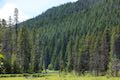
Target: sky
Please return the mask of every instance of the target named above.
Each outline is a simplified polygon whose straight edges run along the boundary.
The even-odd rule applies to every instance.
[[[55,6],[58,6],[65,3],[70,2],[74,2],[78,0],[0,0],[0,18],[3,18],[7,20],[9,19],[9,15],[10,16],[13,18],[14,13],[14,9],[17,8],[18,8],[19,12],[19,22],[24,21],[28,19],[32,18],[42,13],[43,12],[44,12],[48,9]]]

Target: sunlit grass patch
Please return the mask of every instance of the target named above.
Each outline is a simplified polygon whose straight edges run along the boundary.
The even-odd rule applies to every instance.
[[[118,77],[111,77],[101,76],[97,77],[93,76],[78,76],[74,74],[69,74],[71,73],[67,74],[69,73],[64,73],[60,74],[46,74],[42,76],[36,77],[32,76],[24,77],[4,77],[0,78],[0,80],[120,80],[120,78]],[[32,75],[34,75],[33,73]],[[20,75],[20,74],[19,73],[19,75]]]

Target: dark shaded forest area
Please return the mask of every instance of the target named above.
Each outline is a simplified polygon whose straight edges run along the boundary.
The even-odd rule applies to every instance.
[[[81,74],[90,73],[97,75],[96,76],[109,74],[113,76],[120,76],[120,0],[78,0],[77,2],[64,4],[57,7],[54,7],[48,10],[44,13],[36,17],[18,24],[17,16],[18,18],[17,12],[15,12],[15,23],[14,26],[11,22],[12,18],[9,19],[9,23],[7,24],[6,20],[2,19],[0,22],[0,73],[38,73],[44,70],[48,69],[53,70],[57,70],[69,72],[74,71],[77,73]]]

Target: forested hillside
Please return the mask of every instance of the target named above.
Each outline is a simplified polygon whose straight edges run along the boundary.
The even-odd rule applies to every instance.
[[[40,15],[36,17],[21,23],[20,24],[12,25],[9,22],[9,27],[5,27],[6,23],[3,19],[2,22],[0,26],[0,51],[3,56],[1,57],[0,62],[2,62],[2,65],[0,65],[0,73],[37,73],[47,69],[54,70],[66,71],[68,72],[75,71],[75,72],[80,74],[91,73],[98,75],[102,75],[109,74],[115,76],[119,76],[120,66],[120,0],[78,0],[77,2],[64,4],[57,7],[54,7],[48,10]]]

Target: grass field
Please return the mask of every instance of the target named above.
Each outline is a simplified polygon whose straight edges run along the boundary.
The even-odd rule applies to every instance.
[[[63,74],[59,75],[60,74],[49,74],[51,75],[46,75],[39,77],[29,77],[31,76],[27,77],[9,77],[3,78],[5,77],[1,78],[0,79],[1,80],[120,80],[120,78],[118,77],[107,77],[105,76],[99,77],[85,76],[77,76],[73,74],[65,74],[67,75]]]

